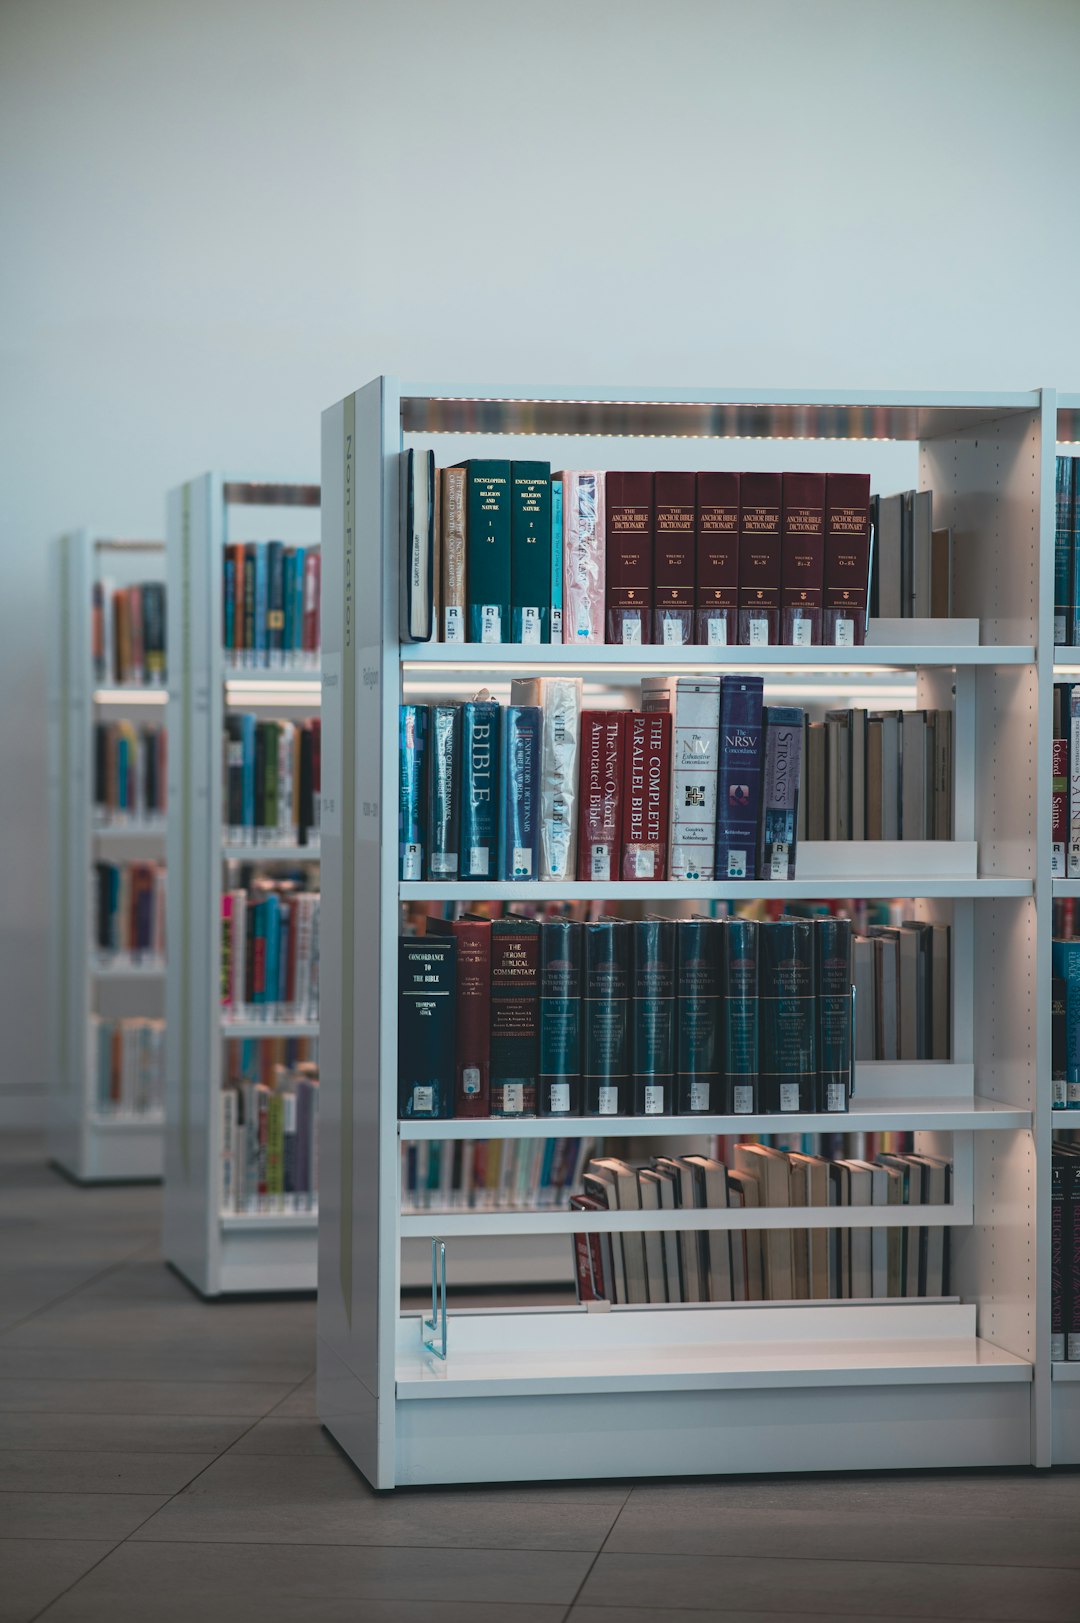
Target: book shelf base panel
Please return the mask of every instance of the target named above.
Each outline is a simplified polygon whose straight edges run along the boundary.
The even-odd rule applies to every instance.
[[[52,1158],[72,1177],[82,1182],[137,1180],[161,1180],[164,1172],[164,1123],[161,1115],[145,1116],[90,1117],[85,1123],[81,1133],[65,1133],[52,1149]]]
[[[259,1226],[238,1228],[223,1227],[220,1236],[220,1249],[217,1273],[217,1291],[206,1294],[273,1292],[314,1293],[317,1285],[317,1219],[298,1227],[294,1218],[287,1228],[272,1219],[254,1219]]]
[[[574,1286],[574,1266],[571,1248],[564,1235],[549,1236],[523,1236],[507,1243],[479,1236],[459,1240],[454,1244],[452,1273],[448,1275],[448,1288],[509,1288],[545,1286],[560,1288]],[[431,1289],[431,1246],[425,1240],[405,1240],[401,1248],[401,1286],[407,1289]]]
[[[1052,1395],[1052,1444],[1051,1463],[1055,1465],[1080,1465],[1080,1364],[1055,1364],[1053,1368]]]

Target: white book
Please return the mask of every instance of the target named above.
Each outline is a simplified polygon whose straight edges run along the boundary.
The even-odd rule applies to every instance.
[[[1068,877],[1080,877],[1080,687],[1073,688],[1070,703],[1069,734],[1069,840],[1067,856]]]
[[[220,1211],[230,1213],[236,1211],[236,1153],[238,1118],[238,1095],[233,1087],[224,1087],[221,1096],[221,1124],[222,1128],[220,1174]]]
[[[672,713],[672,781],[670,833],[670,872],[673,879],[712,880],[715,876],[718,760],[721,686],[719,677],[645,677],[640,685],[643,712],[668,711]]]
[[[540,876],[545,879],[566,880],[575,876],[580,732],[583,685],[581,679],[561,678],[522,678],[511,681],[511,705],[538,706],[542,712],[541,774],[540,787],[541,821]]]
[[[663,1303],[669,1300],[666,1273],[666,1262],[663,1241],[664,1237],[658,1230],[648,1230],[643,1235],[649,1303]],[[661,1209],[661,1185],[666,1182],[654,1170],[643,1168],[638,1170],[639,1199],[642,1210],[657,1211]]]

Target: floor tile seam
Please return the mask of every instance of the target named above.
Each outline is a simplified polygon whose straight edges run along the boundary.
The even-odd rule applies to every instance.
[[[85,1579],[113,1555],[123,1540],[118,1540],[84,1571],[80,1574],[58,1594],[51,1597],[42,1608],[27,1619],[25,1623],[36,1623],[55,1605],[62,1600]],[[74,1540],[62,1541],[55,1542],[103,1542],[95,1540]]]
[[[0,1389],[5,1382],[30,1381],[57,1385],[76,1381],[97,1384],[111,1383],[128,1385],[235,1386],[245,1389],[260,1385],[277,1387],[288,1386],[289,1390],[278,1402],[285,1402],[308,1377],[290,1386],[290,1377],[279,1380],[246,1380],[224,1377],[209,1377],[94,1375],[7,1375],[0,1373]]]
[[[194,1457],[205,1456],[207,1449],[188,1449],[179,1447],[163,1449],[113,1449],[78,1446],[66,1444],[0,1445],[0,1460],[12,1453],[50,1454],[54,1453],[73,1454],[121,1454],[127,1457],[138,1457],[155,1458],[163,1455],[176,1457],[189,1456]],[[18,1411],[0,1411],[0,1418],[5,1413],[13,1413]],[[71,1418],[86,1418],[72,1414]],[[216,1417],[191,1417],[196,1419]],[[39,1414],[47,1411],[33,1411]]]
[[[304,1376],[291,1387],[290,1391],[261,1418],[268,1419],[275,1415],[277,1409],[295,1395],[316,1373],[317,1366],[312,1366]],[[316,1425],[321,1425],[317,1415],[314,1419]],[[286,1417],[303,1419],[309,1417],[304,1416]]]
[[[3,1333],[5,1337],[16,1329],[53,1309],[109,1275],[116,1272],[140,1256],[150,1251],[155,1242],[148,1241],[140,1244],[137,1248],[83,1280],[79,1284],[51,1299],[45,1304],[33,1310],[7,1327]]]
[[[768,1559],[771,1564],[782,1563],[792,1566],[804,1566],[808,1563],[871,1567],[890,1566],[951,1570],[958,1567],[980,1572],[985,1570],[1014,1572],[1020,1574],[1035,1572],[1055,1572],[1080,1576],[1080,1566],[1059,1566],[1051,1562],[1022,1563],[1003,1561],[971,1560],[963,1561],[890,1558],[831,1555],[827,1556],[770,1554],[767,1558],[759,1555],[721,1555],[668,1551],[627,1551],[611,1550],[606,1552],[611,1560],[622,1560],[639,1556],[643,1559],[701,1560],[720,1562],[742,1561],[757,1562]]]
[[[149,1536],[137,1539],[138,1546],[149,1545],[173,1548],[183,1545],[199,1545],[253,1549],[259,1548],[389,1550],[441,1553],[548,1556],[571,1555],[591,1556],[593,1564],[600,1552],[564,1546],[466,1545],[451,1543],[436,1545],[402,1544],[386,1541],[371,1543],[358,1543],[320,1539],[306,1540],[264,1539],[225,1539],[202,1536],[195,1538],[157,1538]],[[135,1528],[121,1542],[130,1542],[139,1529]],[[164,1504],[156,1514],[163,1512],[168,1507]],[[169,1495],[170,1501],[179,1495]]]

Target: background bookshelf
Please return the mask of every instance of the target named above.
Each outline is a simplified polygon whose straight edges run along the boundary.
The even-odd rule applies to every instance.
[[[319,486],[235,480],[208,473],[170,492],[166,506],[170,645],[176,650],[169,681],[169,967],[165,1001],[172,1025],[166,1049],[166,1128],[164,1250],[167,1261],[203,1295],[316,1289],[316,1210],[222,1211],[223,1085],[242,1045],[265,1039],[302,1040],[317,1047],[318,1022],[290,1011],[246,1011],[229,1021],[222,1001],[222,897],[249,874],[305,873],[318,885],[319,843],[254,843],[228,827],[226,719],[233,712],[298,721],[319,714],[320,686],[317,659],[299,654],[269,667],[245,665],[225,651],[224,551],[229,544],[276,540],[310,549],[319,545]]]
[[[164,1011],[164,969],[158,955],[102,951],[96,940],[95,863],[162,862],[165,852],[165,821],[141,808],[108,809],[95,803],[95,730],[102,724],[130,724],[133,729],[164,725],[166,691],[160,683],[118,679],[115,667],[100,669],[95,665],[94,588],[110,581],[117,589],[164,579],[164,547],[161,541],[108,539],[85,529],[57,538],[52,555],[52,596],[56,616],[49,668],[49,795],[52,886],[50,932],[52,1005],[49,1155],[55,1164],[78,1182],[160,1179],[163,1165],[163,1115],[159,1093],[145,1069],[140,1082],[129,1065],[123,1090],[100,1075],[98,1022],[160,1022]]]
[[[401,385],[382,377],[323,414],[325,931],[329,946],[323,987],[319,1338],[319,1416],[374,1485],[630,1474],[821,1469],[823,1427],[833,1468],[1049,1463],[1051,1444],[1048,1277],[1049,939],[1037,921],[1050,910],[1049,805],[1038,750],[1049,717],[1054,400],[1051,394],[862,395],[562,392],[558,398]],[[585,676],[586,700],[624,695],[643,665],[704,668],[752,666],[766,676],[766,699],[785,682],[827,681],[839,705],[906,688],[906,703],[955,709],[955,839],[936,852],[879,848],[869,869],[850,870],[851,845],[803,849],[793,884],[634,885],[631,898],[659,911],[692,901],[744,895],[913,897],[916,916],[953,925],[952,1060],[932,1076],[920,1065],[860,1066],[852,1117],[827,1126],[913,1130],[917,1147],[953,1156],[954,1198],[937,1216],[952,1229],[955,1299],[651,1308],[452,1311],[446,1363],[423,1350],[420,1315],[401,1311],[401,1241],[445,1238],[450,1285],[459,1243],[569,1238],[574,1229],[662,1227],[651,1215],[549,1212],[401,1213],[400,1144],[409,1138],[583,1132],[588,1123],[397,1123],[397,944],[401,900],[575,894],[575,885],[399,885],[396,846],[398,705],[489,686],[498,698],[512,675],[551,666]],[[848,650],[635,650],[631,667],[622,650],[398,645],[399,451],[434,445],[440,466],[470,455],[537,455],[556,467],[705,466],[871,468],[886,451],[917,457],[917,484],[934,489],[935,521],[953,527],[956,621],[875,623],[867,647]],[[810,1225],[781,1212],[697,1212],[694,1224],[714,1229]],[[609,1148],[644,1131],[636,1118],[602,1129]],[[740,1134],[745,1119],[716,1117],[709,1131]],[[866,1216],[830,1211],[827,1227],[854,1226]]]

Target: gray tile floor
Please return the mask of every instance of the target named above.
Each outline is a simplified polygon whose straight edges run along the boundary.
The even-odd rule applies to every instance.
[[[40,1141],[11,1137],[0,1145],[0,1623],[217,1623],[685,1623],[822,1618],[1057,1623],[1080,1621],[1080,1474],[990,1473],[620,1483],[373,1494],[317,1425],[314,1403],[312,1302],[202,1304],[162,1266],[158,1248],[160,1193],[152,1188],[77,1190],[46,1169]]]

